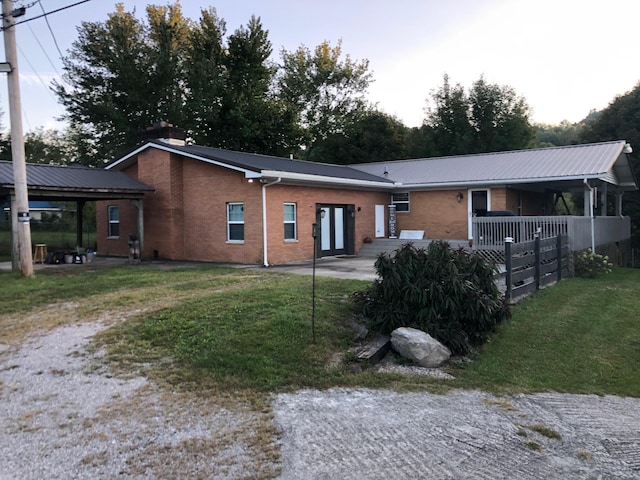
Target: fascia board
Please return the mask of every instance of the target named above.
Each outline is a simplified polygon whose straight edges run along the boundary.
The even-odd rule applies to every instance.
[[[148,143],[138,148],[119,160],[105,167],[105,169],[110,169],[122,163],[149,148],[154,148],[179,155],[196,160],[211,164],[232,170],[240,172],[245,174],[245,178],[260,178],[261,174],[257,172],[223,162],[196,155],[188,152],[171,148],[171,145],[166,145],[155,143]]]
[[[432,188],[444,188],[442,187],[460,188],[472,186],[485,186],[509,184],[522,184],[548,182],[561,181],[581,180],[585,179],[599,179],[603,176],[599,172],[598,174],[568,176],[550,177],[543,177],[516,179],[500,179],[476,181],[447,182],[435,183],[409,184],[402,185],[402,188],[409,189]]]
[[[390,182],[382,182],[344,178],[313,175],[281,171],[264,170],[260,173],[262,177],[277,178],[282,178],[283,180],[302,181],[312,183],[316,183],[362,187],[373,187],[389,189],[394,187],[394,184]]]

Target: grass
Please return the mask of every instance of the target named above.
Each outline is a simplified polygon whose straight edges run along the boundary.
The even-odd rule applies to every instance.
[[[500,393],[544,391],[640,396],[640,377],[636,374],[640,361],[640,320],[637,314],[640,309],[640,270],[628,269],[616,269],[611,274],[594,279],[571,278],[544,290],[517,305],[513,310],[513,319],[501,326],[488,344],[474,357],[473,362],[463,364],[455,373],[458,386],[483,389]]]
[[[269,392],[289,391],[304,387],[319,388],[346,386],[441,391],[455,387],[479,389],[500,393],[550,391],[640,396],[640,379],[636,374],[640,359],[640,331],[636,313],[640,307],[640,270],[619,269],[600,279],[568,279],[531,297],[514,307],[512,320],[502,325],[488,343],[467,362],[462,362],[451,368],[456,381],[378,373],[365,366],[362,370],[350,368],[349,348],[355,344],[355,334],[349,326],[357,317],[350,300],[351,293],[365,288],[369,282],[316,278],[316,343],[311,342],[311,277],[205,266],[160,271],[143,265],[94,270],[87,266],[77,269],[52,269],[38,272],[34,278],[24,280],[12,273],[0,273],[0,343],[19,344],[35,331],[75,322],[97,320],[111,322],[112,326],[97,337],[97,346],[106,346],[111,366],[124,372],[140,372],[174,389],[228,393],[255,399]]]

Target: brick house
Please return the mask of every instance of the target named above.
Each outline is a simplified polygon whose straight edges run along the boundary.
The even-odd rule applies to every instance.
[[[564,201],[563,192],[583,193],[585,214],[608,216],[607,203],[615,204],[613,215],[620,216],[623,192],[637,189],[628,158],[630,147],[623,141],[574,146],[429,159],[402,160],[345,166],[310,162],[189,145],[168,130],[164,139],[151,138],[106,167],[120,171],[155,190],[142,199],[99,202],[97,206],[98,254],[127,256],[129,234],[137,235],[142,242],[142,257],[269,265],[312,259],[314,250],[312,224],[319,224],[316,256],[357,254],[363,243],[408,231],[420,231],[430,239],[473,240],[474,220],[500,210],[519,217],[554,215],[559,201]]]

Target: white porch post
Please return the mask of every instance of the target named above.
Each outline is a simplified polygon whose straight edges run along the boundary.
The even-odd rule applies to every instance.
[[[624,192],[616,192],[616,206],[615,215],[618,216],[622,216],[622,200]]]
[[[586,184],[583,193],[583,216],[591,216],[590,212],[591,212],[590,208],[591,204],[591,190]]]
[[[600,209],[600,216],[605,217],[607,216],[607,195],[608,197],[607,185],[608,184],[604,183],[601,188],[601,196],[600,200],[601,204]]]

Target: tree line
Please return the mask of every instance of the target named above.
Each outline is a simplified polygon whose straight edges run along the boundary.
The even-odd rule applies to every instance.
[[[367,60],[355,60],[343,53],[341,41],[333,46],[326,41],[312,49],[302,45],[293,51],[281,50],[278,61],[272,60],[273,47],[259,17],[254,17],[231,33],[214,8],[202,9],[198,21],[183,17],[180,2],[164,6],[147,6],[143,20],[119,4],[104,22],[81,22],[77,38],[63,60],[63,81],[55,81],[51,87],[64,109],[68,127],[63,131],[37,129],[26,136],[28,160],[100,166],[137,144],[136,133],[163,119],[186,130],[190,142],[207,146],[341,164],[532,147],[535,137],[527,103],[509,87],[491,84],[482,77],[466,92],[460,84],[452,85],[445,74],[443,85],[433,93],[423,126],[410,129],[399,120],[379,110],[366,96],[373,77]]]
[[[624,139],[640,151],[640,82],[634,89],[618,96],[603,111],[592,111],[581,122],[555,125],[533,124],[528,102],[511,87],[489,83],[482,75],[468,89],[444,75],[442,84],[428,95],[423,125],[411,129],[367,100],[367,90],[373,79],[367,60],[355,60],[343,52],[340,40],[333,47],[328,40],[311,49],[303,45],[292,51],[281,50],[278,61],[272,60],[273,47],[259,17],[252,16],[247,23],[230,33],[214,8],[202,9],[198,21],[183,17],[180,2],[164,6],[147,6],[143,20],[119,4],[104,22],[81,22],[76,40],[64,58],[64,81],[55,81],[51,87],[64,108],[68,126],[64,131],[37,129],[25,135],[27,162],[62,164],[75,163],[99,167],[137,145],[136,133],[163,119],[186,130],[189,142],[206,146],[340,164],[478,153]],[[633,216],[633,235],[640,246],[640,193],[625,195],[625,213]],[[0,159],[10,159],[10,137],[0,137]],[[640,175],[640,163],[635,152],[632,157],[634,172]]]

